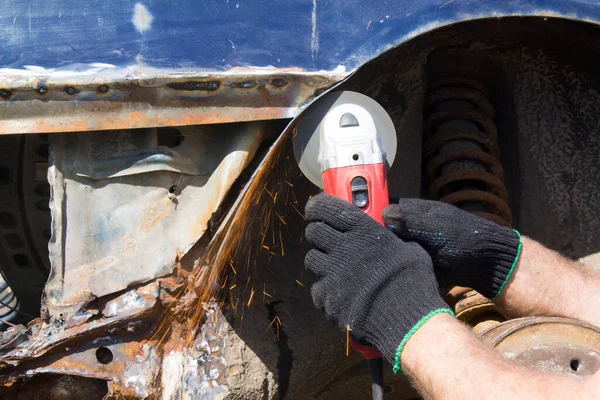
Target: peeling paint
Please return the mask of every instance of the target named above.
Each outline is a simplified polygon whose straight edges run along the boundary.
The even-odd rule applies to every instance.
[[[132,22],[134,26],[139,33],[143,34],[150,29],[154,18],[148,9],[144,5],[140,3],[136,3],[134,7],[133,13]]]
[[[318,42],[317,18],[317,0],[313,0],[312,6],[311,23],[312,21],[311,36],[311,51],[312,61],[315,62],[315,58],[318,52],[319,43]]]

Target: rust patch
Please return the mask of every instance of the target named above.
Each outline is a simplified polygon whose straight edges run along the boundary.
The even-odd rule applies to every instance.
[[[168,210],[171,203],[168,199],[164,199],[154,204],[147,212],[145,216],[140,225],[139,231],[146,234],[150,232],[156,223],[166,215]]]
[[[45,80],[48,90],[42,99],[36,90],[18,81],[9,81],[5,88],[0,88],[0,97],[9,101],[8,106],[0,109],[0,134],[13,134],[67,132],[128,129],[152,127],[198,125],[290,118],[296,115],[299,109],[325,90],[346,77],[338,74],[310,74],[276,69],[272,74],[261,71],[253,73],[235,69],[235,73],[227,73],[176,80],[172,78],[162,77],[83,84],[62,80]]]
[[[448,295],[451,297],[459,293],[460,298],[456,302],[453,307],[457,318],[467,324],[471,326],[474,332],[478,333],[483,331],[506,320],[500,311],[493,302],[486,298],[474,290],[460,291],[468,288],[455,287]]]

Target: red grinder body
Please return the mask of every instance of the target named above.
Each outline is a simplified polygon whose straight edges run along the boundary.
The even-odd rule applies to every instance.
[[[393,160],[396,150],[396,135],[393,123],[383,108],[369,97],[353,92],[333,92],[322,99],[322,106],[308,111],[304,117],[294,141],[294,151],[300,167],[304,174],[312,181],[323,188],[325,193],[347,201],[357,206],[375,220],[383,224],[382,213],[389,202],[387,179],[387,168]],[[370,347],[352,342],[353,347],[364,355],[368,360],[382,357],[377,351]]]
[[[323,188],[325,193],[347,201],[357,206],[375,220],[383,224],[382,213],[389,201],[386,171],[393,161],[396,151],[396,134],[393,123],[384,109],[372,99],[359,93],[346,91],[329,93],[304,113],[294,139],[294,152],[300,168],[306,177],[319,186]],[[383,378],[383,365],[381,354],[371,347],[352,342],[352,346],[367,358],[371,372],[373,399],[382,400],[384,395]]]
[[[320,152],[318,160],[322,171],[322,180],[324,192],[352,203],[383,225],[382,213],[389,201],[386,173],[385,158],[373,116],[364,108],[356,104],[342,104],[329,111],[324,120],[320,134]],[[368,359],[382,357],[377,351],[370,347],[353,342],[352,346],[359,351]]]
[[[385,164],[380,163],[378,164],[362,165],[329,169],[322,172],[323,188],[325,193],[353,203],[356,193],[352,188],[352,182],[359,178],[363,178],[366,183],[366,194],[368,197],[367,204],[362,210],[379,223],[383,224],[382,215],[383,210],[389,203],[389,199]],[[352,346],[366,358],[370,359],[382,357],[373,347],[362,345],[352,341]]]

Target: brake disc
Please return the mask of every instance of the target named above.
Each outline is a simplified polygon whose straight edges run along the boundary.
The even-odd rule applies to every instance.
[[[600,367],[600,328],[578,320],[555,317],[526,317],[507,321],[493,327],[481,333],[480,337],[493,347],[518,364],[536,368],[543,371],[570,375],[585,376],[594,374]]]

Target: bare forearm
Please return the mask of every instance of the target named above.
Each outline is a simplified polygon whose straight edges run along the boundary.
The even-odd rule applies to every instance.
[[[600,326],[600,308],[592,306],[600,303],[600,273],[587,269],[579,264],[564,257],[529,238],[523,237],[523,249],[517,266],[501,295],[495,300],[497,305],[512,316],[544,315],[569,317],[582,320]]]
[[[576,392],[581,399],[593,398],[589,393],[590,387],[588,381],[545,373],[517,365],[503,357],[485,344],[469,329],[453,318],[447,315],[437,315],[421,327],[408,342],[402,354],[401,361],[405,372],[425,399],[491,399],[495,400],[508,399],[546,399],[569,398]]]

